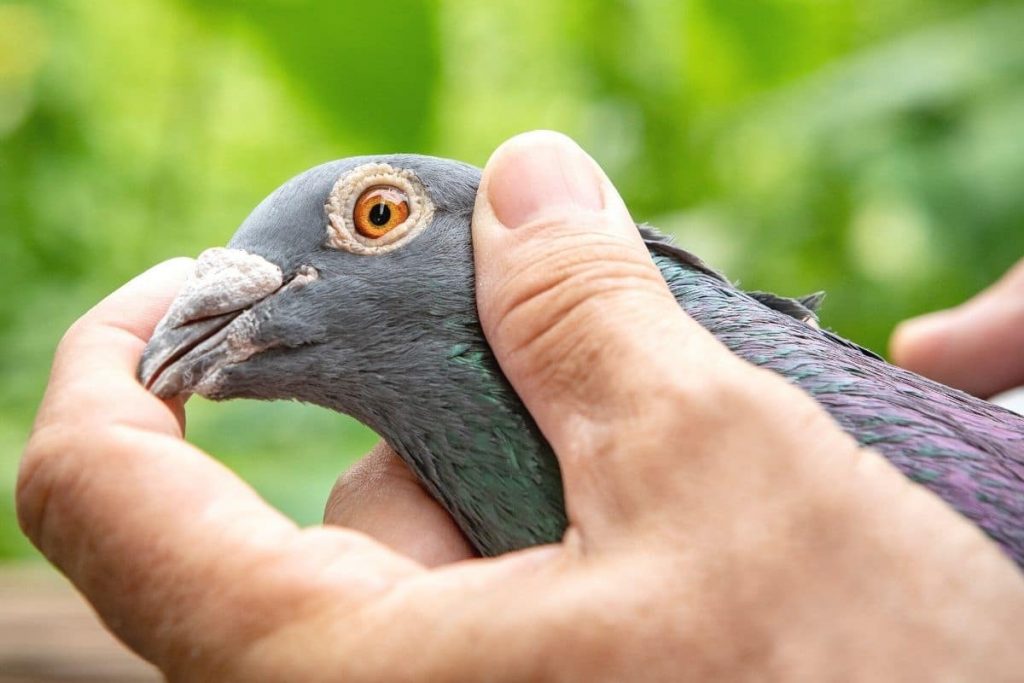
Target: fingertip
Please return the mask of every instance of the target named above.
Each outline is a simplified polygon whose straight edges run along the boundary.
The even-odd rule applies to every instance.
[[[94,306],[81,320],[88,325],[95,323],[120,327],[127,330],[144,341],[150,337],[154,328],[194,268],[195,260],[187,257],[177,257],[157,264],[131,279]]]
[[[195,268],[195,259],[188,257],[176,257],[155,264],[130,280],[113,293],[116,294],[124,290],[160,293],[168,290],[173,296]]]
[[[186,395],[163,400],[162,401],[167,408],[172,414],[179,428],[179,432],[178,436],[184,437],[186,430],[186,424],[187,420],[185,408],[185,404],[190,396]]]
[[[958,389],[983,397],[1014,387],[1024,382],[1024,355],[1020,350],[1024,345],[1024,309],[1017,300],[989,291],[956,308],[929,314],[901,323],[893,333],[890,345],[891,358],[895,364]]]
[[[569,137],[553,131],[539,130],[517,135],[499,146],[491,156],[484,169],[478,200],[477,210],[485,209],[486,219],[479,227],[491,230],[514,229],[548,221],[554,224],[571,217],[579,218],[581,214],[596,214],[612,208],[625,213],[621,198],[597,162]],[[630,221],[625,221],[628,227],[635,229]]]
[[[472,223],[478,302],[484,327],[492,331],[492,322],[502,317],[511,280],[520,280],[510,289],[521,290],[533,271],[556,268],[559,260],[572,262],[584,258],[588,248],[600,250],[604,257],[617,261],[629,261],[655,271],[642,239],[621,197],[603,170],[574,140],[560,133],[542,130],[517,135],[504,143],[493,153],[484,169]]]
[[[890,356],[894,363],[906,368],[921,372],[935,365],[950,332],[955,326],[950,314],[944,311],[940,311],[909,319],[898,324],[891,336],[889,346]]]
[[[181,256],[174,257],[158,263],[148,269],[145,273],[157,272],[170,274],[175,277],[183,277],[190,273],[196,264],[196,259],[192,257]]]
[[[188,258],[175,258],[155,265],[134,278],[103,299],[74,323],[64,335],[57,347],[47,391],[36,417],[36,427],[53,422],[90,416],[90,420],[98,424],[121,422],[138,426],[150,431],[180,437],[185,432],[184,400],[161,401],[147,391],[137,382],[136,369],[145,344],[193,267],[194,261]]]
[[[325,508],[324,524],[340,526],[363,533],[427,567],[432,567],[472,558],[476,554],[449,514],[426,491],[394,450],[382,440],[362,459],[340,477],[331,492]]]

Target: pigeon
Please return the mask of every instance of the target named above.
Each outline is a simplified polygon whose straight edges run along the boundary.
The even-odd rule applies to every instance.
[[[284,183],[251,212],[226,246],[206,250],[149,341],[139,365],[139,381],[160,398],[196,393],[215,400],[238,398],[299,400],[351,415],[385,438],[483,556],[560,540],[567,525],[560,472],[554,453],[500,368],[482,332],[475,301],[471,219],[481,171],[454,160],[404,154],[347,158],[319,165]],[[653,229],[638,225],[650,254],[682,309],[742,359],[777,373],[813,397],[843,429],[972,521],[1024,567],[1024,417],[885,362],[881,357],[819,326],[817,311],[823,295],[793,298],[742,290],[704,262]]]

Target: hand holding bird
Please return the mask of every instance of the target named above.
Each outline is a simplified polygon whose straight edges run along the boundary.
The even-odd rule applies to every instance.
[[[38,547],[74,581],[116,633],[175,680],[594,680],[821,679],[841,670],[849,680],[920,679],[1009,680],[1024,668],[1016,631],[1024,606],[1024,584],[1017,569],[977,527],[848,436],[811,397],[771,372],[743,362],[680,309],[613,187],[589,157],[564,138],[532,134],[498,149],[485,169],[473,223],[481,322],[505,373],[553,447],[564,477],[569,530],[562,542],[490,558],[443,564],[467,554],[439,514],[424,522],[419,535],[449,534],[432,547],[408,534],[378,540],[347,527],[296,529],[224,468],[183,441],[179,402],[160,402],[134,380],[137,358],[190,266],[176,261],[142,275],[90,311],[64,338],[21,470],[18,501],[21,523]],[[334,518],[369,531],[382,529],[370,503],[343,509]],[[403,501],[418,511],[433,502],[409,499],[409,487],[384,486],[376,515]]]

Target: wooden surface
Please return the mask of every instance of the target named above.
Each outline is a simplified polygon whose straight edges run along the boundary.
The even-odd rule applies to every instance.
[[[149,683],[162,680],[154,668],[131,653],[104,629],[88,605],[62,576],[45,564],[0,565],[0,683],[72,682],[77,683]]]

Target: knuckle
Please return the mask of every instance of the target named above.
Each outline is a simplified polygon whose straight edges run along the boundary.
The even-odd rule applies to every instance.
[[[582,229],[556,233],[549,239],[525,245],[499,286],[488,306],[481,312],[491,343],[508,356],[526,356],[539,373],[574,376],[580,367],[590,365],[601,352],[605,329],[617,318],[630,316],[632,311],[652,297],[671,297],[663,280],[646,253],[630,247],[619,237]]]
[[[329,495],[325,508],[324,519],[326,524],[345,525],[365,502],[391,489],[407,487],[419,488],[418,480],[383,440],[364,457],[338,476]]]
[[[678,432],[677,437],[685,441],[694,452],[716,451],[726,435],[733,439],[739,434],[747,434],[751,430],[741,429],[744,424],[756,424],[772,430],[786,413],[772,397],[778,398],[775,378],[763,371],[738,361],[732,364],[719,366],[713,375],[702,375],[691,381],[677,382],[667,385],[663,393],[668,398],[664,402],[665,410],[673,413],[662,416],[668,424],[674,424]]]
[[[351,514],[353,502],[366,492],[368,486],[373,479],[371,474],[367,474],[365,464],[360,461],[339,475],[332,488],[324,510],[324,522],[330,524],[344,525],[345,519]]]
[[[324,509],[323,520],[324,524],[339,524],[338,520],[341,519],[345,511],[345,502],[348,497],[346,493],[347,484],[345,478],[347,473],[343,473],[336,480],[330,492]]]
[[[338,476],[329,495],[324,514],[324,522],[328,524],[343,525],[346,519],[350,514],[354,501],[363,493],[373,480],[373,473],[368,471],[363,459]]]
[[[103,467],[118,467],[118,456],[131,456],[133,444],[125,441],[125,434],[116,429],[99,429],[91,425],[55,423],[36,428],[26,447],[19,469],[15,494],[17,518],[26,536],[46,555],[55,561],[57,553],[64,549],[69,536],[81,522],[82,513],[97,505],[96,495],[98,455],[108,460]]]
[[[39,532],[50,495],[50,486],[44,475],[43,469],[45,460],[34,448],[31,440],[24,454],[18,471],[15,494],[16,513],[19,525],[27,537],[38,545]]]
[[[18,473],[15,495],[18,521],[26,536],[46,554],[49,544],[49,535],[54,526],[51,522],[54,515],[57,500],[68,497],[76,487],[74,469],[67,467],[63,455],[74,446],[67,435],[57,427],[42,427],[34,433],[27,444]]]

